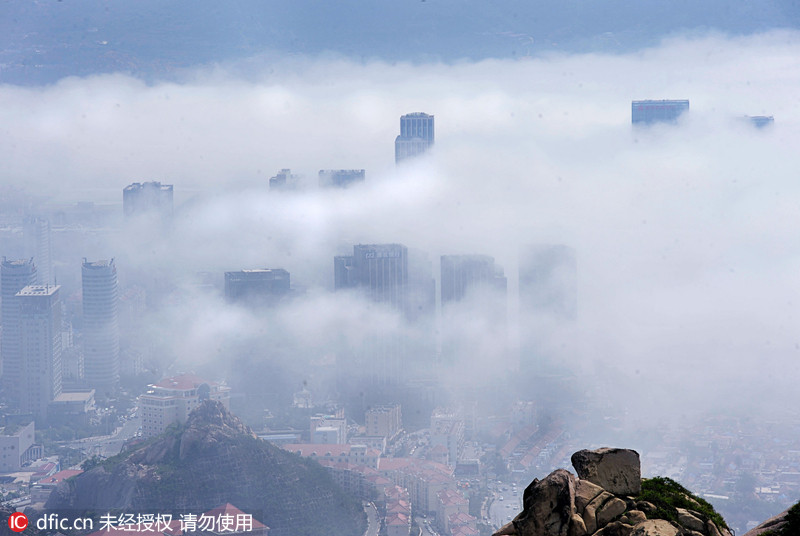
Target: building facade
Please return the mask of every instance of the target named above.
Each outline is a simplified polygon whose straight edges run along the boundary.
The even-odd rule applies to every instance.
[[[83,347],[84,378],[87,385],[99,393],[112,391],[118,384],[120,375],[120,358],[118,312],[118,284],[116,267],[114,259],[90,262],[84,259],[82,266]]]
[[[23,464],[41,457],[41,445],[35,445],[35,424],[32,422],[23,426],[6,426],[0,430],[0,473],[12,472],[20,470]]]
[[[17,293],[27,286],[35,284],[37,276],[37,270],[33,259],[8,260],[4,256],[0,268],[0,324],[2,328],[2,337],[0,337],[0,360],[3,389],[10,404],[14,407],[19,407],[19,389],[22,371],[22,360],[19,336],[19,304],[16,297]]]
[[[683,113],[689,111],[689,100],[640,100],[638,101],[632,101],[632,124],[637,125],[645,125],[659,123],[675,123]]]
[[[223,384],[206,381],[193,374],[183,374],[178,376],[170,377],[150,386],[147,392],[139,397],[139,411],[142,422],[142,435],[146,438],[158,435],[164,432],[168,426],[174,423],[185,423],[190,413],[206,398],[221,402],[228,410],[230,405],[230,388]]]
[[[519,267],[519,293],[521,313],[531,315],[546,315],[562,319],[575,319],[577,315],[577,263],[575,250],[565,245],[534,245],[526,248],[521,252]]]
[[[499,291],[505,294],[507,287],[507,280],[501,267],[495,265],[494,257],[486,255],[443,255],[441,259],[441,298],[443,306],[449,302],[460,301],[469,291],[482,288]]]
[[[323,188],[333,187],[340,188],[346,188],[352,185],[365,182],[365,169],[344,169],[340,170],[319,170],[319,186]]]
[[[400,128],[401,132],[395,141],[395,158],[397,164],[407,159],[415,157],[425,153],[433,146],[435,137],[434,126],[434,116],[420,112],[403,115],[400,119]]]
[[[44,286],[32,285],[24,288],[17,293],[16,297],[19,303],[19,330],[20,352],[22,359],[20,389],[20,410],[24,413],[31,413],[35,419],[46,419],[48,406],[62,391],[61,333],[62,315],[62,307],[59,295],[60,286]]]
[[[173,214],[173,185],[162,184],[157,181],[149,181],[151,182],[133,183],[127,186],[123,190],[123,211],[126,218],[148,215],[157,215],[165,219],[171,218]]]
[[[25,246],[25,252],[26,256],[34,259],[37,269],[37,275],[35,284],[46,285],[54,283],[54,277],[52,263],[51,228],[49,220],[36,216],[28,216],[23,221],[23,231]]]
[[[248,269],[234,272],[225,272],[225,296],[227,301],[231,303],[240,303],[252,305],[261,305],[274,303],[290,292],[290,273],[283,269]]]
[[[369,408],[365,413],[365,427],[367,436],[382,437],[392,440],[402,429],[402,412],[400,404],[390,404],[388,405],[380,405]]]

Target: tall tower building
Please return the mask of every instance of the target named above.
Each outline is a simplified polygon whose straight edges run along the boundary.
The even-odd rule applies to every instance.
[[[119,357],[118,288],[116,267],[113,259],[90,262],[84,259],[82,267],[83,338],[84,356],[84,377],[87,384],[99,392],[109,391],[118,384],[120,368]]]
[[[127,186],[123,190],[123,209],[125,217],[129,218],[146,215],[157,215],[166,220],[170,219],[173,214],[173,185],[162,184],[157,181],[140,183],[133,183]]]
[[[24,413],[31,413],[37,419],[46,419],[48,404],[61,393],[62,387],[61,339],[62,309],[59,297],[59,286],[47,286],[31,285],[20,290],[16,295],[19,305],[19,337],[22,362],[20,384],[20,410]]]
[[[443,377],[451,375],[454,369],[471,366],[475,362],[493,362],[499,365],[503,360],[508,347],[507,302],[507,280],[501,267],[496,265],[493,257],[486,255],[446,255],[441,257],[441,294],[442,312],[441,335],[441,362]],[[492,344],[486,344],[486,340],[491,340]]]
[[[342,256],[334,258],[334,272],[335,290],[346,288],[359,288],[365,291],[370,298],[376,302],[387,304],[399,311],[405,312],[407,304],[408,266],[408,251],[405,245],[397,244],[354,245],[354,256]]]
[[[501,291],[505,294],[507,287],[507,281],[502,269],[496,265],[493,257],[485,255],[443,255],[441,259],[441,298],[443,307],[449,302],[460,301],[469,291],[484,288]]]
[[[546,315],[556,319],[573,320],[577,317],[577,266],[575,250],[565,245],[537,245],[526,248],[521,255],[519,265],[519,279],[520,309],[522,314]]]
[[[290,292],[290,273],[283,269],[249,269],[233,272],[225,272],[225,298],[232,303],[243,303],[253,305],[266,305],[277,302],[281,298]]]
[[[675,123],[683,113],[689,111],[689,100],[641,100],[639,101],[632,101],[632,124],[643,124],[645,125],[657,123]]]
[[[400,119],[400,126],[401,132],[395,141],[395,159],[397,163],[409,158],[424,154],[434,143],[434,116],[420,112],[403,115]]]
[[[19,305],[16,295],[25,287],[35,284],[37,270],[33,259],[23,260],[7,260],[4,256],[0,268],[0,324],[2,324],[2,338],[0,338],[0,357],[2,361],[2,383],[4,391],[10,404],[16,408],[19,404],[22,360],[19,336]]]
[[[322,188],[328,188],[332,187],[339,188],[346,188],[352,185],[365,182],[365,169],[341,169],[339,170],[320,170],[318,175],[319,179],[319,186]]]
[[[34,258],[37,268],[37,274],[36,283],[42,285],[50,285],[54,283],[54,277],[52,265],[51,227],[49,221],[43,218],[35,216],[29,216],[24,219],[23,224],[23,231],[25,246],[25,256]]]

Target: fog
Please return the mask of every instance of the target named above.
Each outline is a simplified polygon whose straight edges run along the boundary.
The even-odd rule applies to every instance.
[[[369,333],[380,332],[422,341],[429,328],[439,333],[438,319],[425,328],[353,293],[333,293],[333,255],[347,254],[358,243],[399,243],[428,253],[437,281],[440,254],[491,254],[508,276],[508,337],[487,312],[494,297],[471,297],[455,309],[456,340],[466,341],[453,369],[444,368],[443,389],[457,401],[542,395],[548,388],[533,381],[506,394],[504,387],[520,366],[520,349],[530,333],[588,401],[640,418],[697,415],[706,408],[731,408],[769,416],[787,403],[800,377],[800,341],[797,330],[800,301],[800,186],[797,180],[800,115],[798,104],[800,33],[776,32],[741,38],[714,35],[667,40],[658,47],[624,55],[589,54],[445,64],[363,63],[324,58],[254,59],[187,70],[180,81],[146,82],[121,74],[68,78],[43,87],[0,86],[1,188],[8,214],[45,213],[84,201],[121,207],[121,188],[134,181],[158,180],[175,186],[175,217],[172,224],[109,225],[74,244],[62,242],[74,234],[53,232],[57,272],[68,293],[79,291],[79,258],[116,258],[122,285],[159,280],[166,293],[144,315],[142,333],[151,359],[167,370],[210,370],[253,394],[256,387],[236,378],[237,366],[264,373],[263,382],[274,390],[265,403],[287,403],[305,379],[320,395],[335,396],[336,364]],[[567,244],[576,251],[578,314],[574,323],[520,314],[517,277],[519,250],[528,244]],[[212,273],[220,285],[223,271],[262,267],[287,269],[298,293],[291,301],[262,312],[226,304],[218,287],[199,284],[198,273]],[[404,166],[394,166],[393,149],[400,114],[421,110],[436,115],[436,146],[430,154]],[[692,110],[675,125],[631,128],[631,99],[690,98]],[[318,169],[365,168],[367,181],[343,191],[316,188]],[[303,175],[307,187],[287,192],[269,191],[268,179],[283,167]],[[408,355],[413,377],[437,376],[437,349]],[[3,230],[3,255],[21,256],[19,234],[11,223]],[[759,130],[741,119],[745,115],[775,115],[775,125]]]

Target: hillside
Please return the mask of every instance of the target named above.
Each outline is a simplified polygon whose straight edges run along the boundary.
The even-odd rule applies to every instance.
[[[217,402],[206,400],[192,413],[185,427],[175,427],[156,438],[107,460],[76,477],[60,484],[44,506],[48,513],[67,510],[87,513],[133,511],[157,513],[178,512],[200,513],[230,502],[271,527],[270,536],[350,535],[363,533],[366,526],[365,515],[359,502],[343,492],[320,466],[256,438],[250,429]]]

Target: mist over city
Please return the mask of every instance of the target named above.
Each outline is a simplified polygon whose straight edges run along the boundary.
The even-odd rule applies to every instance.
[[[327,497],[347,496],[335,534],[492,535],[523,509],[522,489],[556,468],[569,468],[572,452],[608,446],[637,450],[643,477],[668,476],[710,503],[742,535],[800,500],[800,333],[800,255],[795,234],[800,222],[797,148],[800,144],[800,33],[788,28],[727,31],[671,31],[659,40],[594,50],[582,43],[512,55],[465,53],[464,57],[408,58],[260,51],[158,71],[103,67],[73,76],[29,77],[12,62],[0,91],[0,253],[3,257],[2,435],[20,451],[1,467],[3,507],[27,512],[156,508],[164,489],[142,487],[132,503],[98,503],[86,498],[93,474],[144,459],[136,453],[173,435],[214,437],[212,421],[233,438],[247,427],[262,447],[303,461],[302,491],[288,491],[281,507],[261,484],[272,479],[271,469],[223,501],[263,522],[265,534],[290,534],[307,502],[305,478],[322,463]],[[212,512],[217,495],[175,501],[176,507]]]

